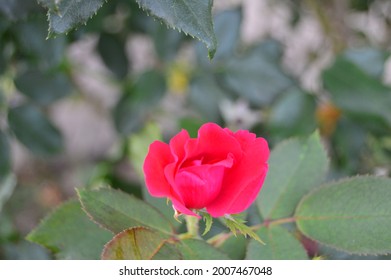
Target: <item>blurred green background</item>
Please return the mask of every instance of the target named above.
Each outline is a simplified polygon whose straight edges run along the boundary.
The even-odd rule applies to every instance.
[[[232,129],[249,129],[268,140],[271,147],[288,137],[308,135],[318,128],[331,160],[330,179],[359,174],[389,176],[391,167],[391,66],[389,62],[391,39],[391,2],[387,0],[244,0],[240,1],[214,0],[214,26],[218,41],[218,50],[213,60],[209,61],[205,45],[168,27],[141,11],[134,0],[117,0],[106,3],[88,23],[67,34],[48,38],[48,24],[45,10],[32,0],[0,0],[0,259],[51,259],[52,255],[40,247],[24,240],[25,235],[37,225],[42,218],[60,203],[75,195],[75,188],[106,184],[141,197],[144,182],[140,170],[143,153],[138,147],[145,141],[158,138],[161,132],[165,141],[183,127],[195,136],[199,126],[206,122],[214,122]],[[344,253],[325,252],[326,257],[355,258]]]

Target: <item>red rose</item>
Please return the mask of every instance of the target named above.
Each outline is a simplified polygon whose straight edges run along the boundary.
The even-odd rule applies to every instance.
[[[261,188],[267,173],[268,167],[267,161],[269,156],[269,149],[266,140],[262,138],[256,138],[256,135],[245,130],[240,130],[235,133],[226,128],[224,129],[213,123],[206,123],[198,130],[198,138],[190,138],[187,131],[183,130],[171,139],[169,144],[157,141],[151,144],[143,166],[147,188],[152,196],[161,197],[168,197],[172,202],[174,207],[178,212],[189,215],[199,216],[191,210],[198,209],[205,209],[211,216],[216,217],[239,213],[247,209],[255,199]]]

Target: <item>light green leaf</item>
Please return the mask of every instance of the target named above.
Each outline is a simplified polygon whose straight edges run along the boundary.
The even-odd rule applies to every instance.
[[[311,190],[319,185],[324,179],[325,174],[328,168],[328,159],[324,148],[320,140],[319,132],[315,132],[309,137],[305,139],[293,139],[286,141],[275,147],[270,156],[269,163],[269,171],[265,182],[256,202],[262,216],[266,219],[277,219],[292,216],[301,198]]]
[[[251,260],[301,260],[308,259],[308,256],[304,248],[298,240],[289,232],[281,226],[273,226],[269,227],[263,227],[258,230],[257,234],[265,241],[266,245],[261,245],[257,242],[253,240],[249,242],[247,250],[246,259]]]
[[[231,216],[223,218],[226,225],[230,230],[233,234],[235,237],[237,234],[237,232],[239,232],[243,235],[247,237],[248,236],[255,240],[261,244],[265,244],[264,243],[260,238],[251,228],[246,225],[245,226],[245,221],[240,219]]]
[[[149,194],[147,189],[144,184],[144,177],[143,166],[144,160],[148,152],[149,146],[153,141],[158,140],[162,140],[161,131],[159,127],[156,123],[148,122],[140,132],[135,133],[130,136],[129,141],[129,158],[143,185],[142,189],[143,199],[151,205],[153,205],[160,213],[164,215],[166,219],[170,221],[174,226],[181,226],[174,218],[174,212],[171,206],[169,206],[165,200],[160,198],[153,197]]]
[[[154,208],[143,201],[119,190],[107,188],[103,188],[97,190],[79,189],[78,194],[84,210],[91,216],[94,221],[113,232],[118,233],[124,230],[132,227],[143,226],[165,233],[171,234],[173,231],[171,224],[165,219],[163,215]]]
[[[65,33],[69,31],[75,27],[81,24],[85,24],[89,18],[96,14],[99,8],[104,4],[104,0],[74,1],[76,0],[61,0],[57,5],[54,10],[52,5],[45,0],[44,5],[50,7],[48,14],[49,26],[49,33]]]
[[[104,246],[113,236],[113,234],[92,222],[83,211],[78,201],[70,201],[63,204],[41,222],[39,226],[32,231],[27,237],[27,240],[37,243],[47,248],[56,253],[57,257],[61,259],[99,259],[102,250]]]
[[[9,175],[0,176],[0,215],[3,207],[8,200],[11,196],[16,186],[16,179],[14,175],[12,174],[7,174]]]
[[[47,118],[38,108],[30,104],[25,104],[20,106],[9,109],[8,116],[8,122],[11,129],[19,141],[35,154],[45,156],[53,155],[59,153],[63,148],[64,144],[62,136],[60,132]]]
[[[356,177],[334,183],[330,183],[312,192],[301,201],[295,213],[298,228],[308,237],[325,244],[347,252],[359,254],[386,254],[391,253],[391,236],[390,232],[391,226],[391,180],[388,178],[374,177]]]
[[[212,216],[207,213],[203,213],[201,214],[203,218],[203,219],[205,222],[205,228],[203,234],[202,234],[203,236],[210,231],[211,228],[213,223],[213,219]]]
[[[153,260],[182,259],[181,255],[176,248],[173,240],[168,236],[151,229],[143,227],[134,227],[125,230],[116,235],[110,242],[106,244],[102,253],[102,259],[107,260]]]
[[[58,7],[59,3],[63,0],[37,0],[38,3],[44,7],[55,11],[56,9],[57,11]]]
[[[148,122],[145,126],[141,131],[132,135],[129,139],[130,148],[129,157],[137,173],[142,180],[144,179],[144,175],[143,168],[144,160],[148,152],[149,147],[152,142],[156,140],[162,140],[162,136],[161,131],[159,127],[156,123]]]
[[[229,258],[226,255],[204,241],[197,239],[184,239],[177,245],[185,260],[225,260]]]
[[[213,28],[212,11],[213,0],[200,0],[196,1],[190,0],[167,0],[163,1],[147,0],[136,0],[142,8],[156,17],[161,20],[170,27],[177,29],[198,39],[204,43],[208,49],[211,60],[216,52],[217,44]]]

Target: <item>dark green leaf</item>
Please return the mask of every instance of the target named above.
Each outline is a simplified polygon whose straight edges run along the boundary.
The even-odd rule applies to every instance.
[[[315,115],[315,106],[316,106],[314,97],[296,88],[289,90],[280,97],[272,107],[269,116],[267,124],[273,136],[277,135],[284,138],[294,135],[304,135],[309,133],[316,128]]]
[[[75,27],[81,24],[85,24],[89,18],[93,16],[104,3],[104,0],[77,1],[71,0],[61,0],[56,7],[58,9],[49,9],[48,15],[49,23],[49,33],[65,33],[69,31]]]
[[[205,75],[196,79],[191,83],[190,88],[190,94],[189,92],[190,101],[200,112],[204,116],[205,120],[212,121],[217,123],[221,121],[220,109],[219,106],[222,100],[225,96],[224,92],[218,85],[214,79],[209,75]]]
[[[281,226],[273,226],[269,227],[263,227],[257,231],[257,234],[265,241],[266,245],[262,245],[257,242],[253,240],[249,241],[246,257],[246,259],[251,260],[301,260],[308,259],[307,253],[304,248],[298,240],[289,232]]]
[[[7,174],[11,171],[11,158],[10,147],[9,143],[8,138],[5,133],[0,130],[0,181],[4,178],[5,178]]]
[[[80,203],[76,201],[70,201],[63,204],[41,222],[39,226],[30,233],[27,237],[29,241],[34,242],[46,247],[56,253],[58,258],[63,259],[99,259],[102,250],[104,246],[113,236],[113,234],[97,225],[88,218],[81,208]]]
[[[59,153],[63,148],[63,139],[59,131],[36,106],[25,104],[15,108],[11,108],[8,113],[8,121],[11,129],[19,141],[35,154],[46,156]]]
[[[151,229],[143,227],[135,227],[125,230],[116,235],[105,247],[102,254],[102,259],[121,260],[162,260],[171,259],[176,260],[181,259],[181,255],[173,243],[169,236],[163,234]]]
[[[326,185],[312,192],[301,201],[295,213],[298,228],[308,237],[325,244],[347,252],[361,254],[386,254],[391,253],[391,237],[390,233],[391,225],[391,180],[388,178],[374,177],[357,177]]]
[[[107,67],[115,74],[117,78],[122,79],[127,75],[129,65],[127,56],[125,50],[125,43],[117,36],[113,34],[105,33],[104,32],[100,34],[98,45],[98,51]]]
[[[266,219],[275,219],[289,217],[293,214],[295,209],[301,198],[311,190],[319,185],[322,181],[328,168],[328,159],[324,148],[320,140],[320,135],[316,132],[306,139],[293,139],[286,141],[274,148],[270,156],[269,163],[269,171],[266,180],[258,197],[257,204],[261,214]]]
[[[236,47],[239,41],[240,28],[242,19],[241,9],[237,9],[231,10],[224,11],[216,15],[214,25],[215,33],[217,38],[218,46],[217,51],[214,57],[215,62],[220,59],[224,59],[228,57],[233,55]],[[210,61],[207,58],[206,52],[204,48],[200,48],[197,44],[196,52],[197,50],[197,56],[201,63],[206,66],[210,65]]]
[[[168,0],[164,1],[144,0],[136,0],[143,9],[155,16],[169,26],[169,27],[177,29],[198,39],[204,43],[208,49],[210,58],[213,58],[217,44],[213,28],[212,12],[211,14],[213,0],[201,0],[197,1],[189,0]]]
[[[236,93],[239,96],[248,100],[253,104],[258,106],[270,104],[275,97],[292,85],[292,80],[283,73],[279,66],[279,62],[269,55],[269,50],[261,45],[242,56],[234,57],[227,61],[225,68],[226,68],[221,77],[223,83]]]
[[[226,255],[202,240],[196,239],[184,239],[178,244],[178,248],[182,254],[185,260],[225,260],[229,258]]]
[[[175,30],[167,28],[167,26],[163,25],[156,21],[151,19],[151,26],[147,32],[151,35],[154,42],[155,49],[157,53],[160,58],[166,61],[174,61],[180,46],[180,45],[184,38],[183,34],[178,32]]]
[[[380,122],[386,124],[389,128],[391,125],[391,110],[388,109],[391,107],[391,89],[383,85],[381,81],[369,75],[351,62],[340,56],[331,67],[324,72],[323,78],[325,87],[331,94],[335,104],[351,117],[365,125],[372,126]]]
[[[114,109],[114,118],[116,126],[119,132],[126,135],[134,132],[141,128],[149,112],[154,108],[164,95],[166,88],[165,80],[162,74],[156,71],[149,71],[142,74],[141,76],[131,88],[126,90]]]
[[[132,227],[143,226],[165,233],[171,234],[173,230],[171,224],[154,208],[141,200],[138,199],[121,191],[107,188],[103,188],[98,190],[92,190],[82,189],[78,190],[79,197],[85,211],[99,224],[115,233],[118,233],[124,230]]]
[[[36,8],[40,8],[39,7],[35,1],[27,0],[1,0],[0,3],[0,15],[2,14],[7,18],[10,20],[15,21],[19,19],[23,19],[27,17],[31,12],[38,12],[40,11]]]
[[[67,77],[62,73],[58,72],[52,73],[44,73],[40,71],[36,70],[29,70],[16,77],[15,84],[18,89],[25,95],[30,98],[35,102],[42,105],[47,105],[53,102],[70,94],[71,90],[70,82]]]
[[[25,56],[32,59],[39,67],[39,69],[50,69],[59,65],[64,57],[66,42],[66,36],[58,36],[54,38],[47,39],[47,31],[48,29],[46,19],[44,15],[40,17],[34,17],[26,21],[19,22],[12,27],[12,31],[16,37],[18,45],[18,51],[22,53]],[[37,66],[33,69],[36,70]]]

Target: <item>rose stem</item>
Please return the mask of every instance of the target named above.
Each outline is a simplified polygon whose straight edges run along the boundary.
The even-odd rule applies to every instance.
[[[192,237],[195,238],[199,238],[199,218],[192,216],[186,215],[185,217],[187,229],[187,234]]]

